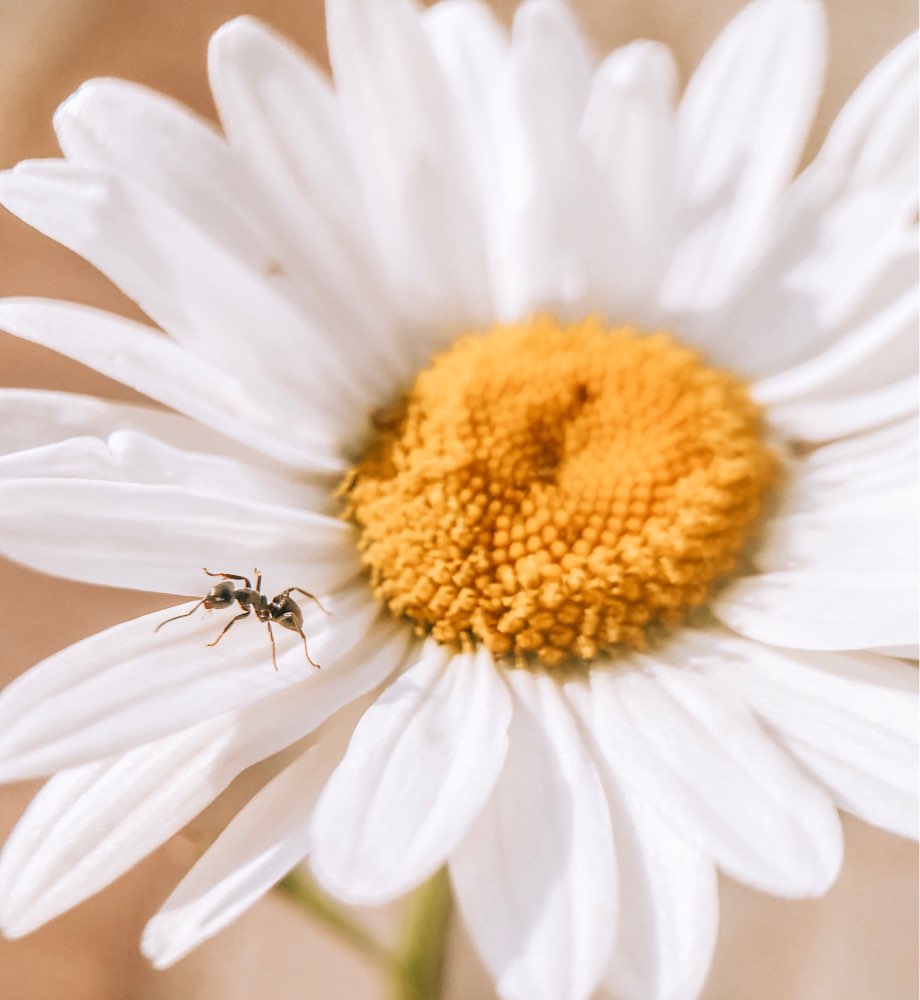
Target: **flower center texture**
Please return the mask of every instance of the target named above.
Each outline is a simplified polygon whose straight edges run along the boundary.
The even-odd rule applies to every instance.
[[[698,353],[665,334],[607,327],[595,317],[568,326],[543,316],[460,338],[425,369],[389,414],[377,420],[377,434],[342,486],[347,515],[360,527],[360,549],[375,592],[394,614],[411,620],[420,634],[466,649],[482,644],[496,655],[556,665],[565,660],[589,660],[620,645],[642,648],[652,626],[676,627],[686,612],[704,602],[713,582],[733,569],[778,464],[763,439],[759,409],[736,376],[704,365]]]

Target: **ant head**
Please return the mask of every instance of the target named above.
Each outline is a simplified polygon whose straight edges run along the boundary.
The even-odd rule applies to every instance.
[[[204,608],[209,610],[226,608],[231,606],[234,602],[235,598],[235,588],[233,583],[229,579],[217,584],[212,588],[204,599],[203,604]]]

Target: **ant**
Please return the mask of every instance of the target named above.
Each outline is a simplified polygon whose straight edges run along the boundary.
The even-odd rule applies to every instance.
[[[221,582],[213,586],[207,594],[188,612],[163,621],[155,628],[154,633],[170,622],[192,615],[202,605],[208,610],[232,607],[235,600],[244,610],[228,622],[214,641],[206,645],[210,647],[217,645],[233,624],[254,612],[259,621],[266,623],[271,643],[274,669],[278,671],[275,642],[272,630],[272,622],[299,633],[303,640],[307,661],[318,670],[320,666],[310,657],[303,628],[303,614],[300,607],[289,595],[295,591],[314,601],[324,613],[328,613],[315,595],[299,587],[287,588],[269,601],[261,592],[262,573],[257,569],[253,570],[257,577],[255,588],[251,586],[249,578],[233,574],[209,572],[205,567],[204,571],[208,576],[221,578]],[[232,581],[240,581],[246,586],[237,588]]]

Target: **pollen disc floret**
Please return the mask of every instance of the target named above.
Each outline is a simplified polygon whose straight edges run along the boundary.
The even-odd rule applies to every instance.
[[[649,625],[676,626],[686,610],[703,603],[714,580],[732,570],[777,465],[762,438],[758,409],[735,376],[706,366],[697,353],[663,333],[643,334],[628,328],[608,329],[594,318],[567,327],[546,316],[461,338],[421,373],[397,408],[378,424],[378,436],[346,480],[347,511],[361,528],[360,547],[376,593],[396,615],[407,617],[440,642],[465,646],[481,643],[498,656],[530,655],[551,666],[570,656],[586,660],[619,643],[641,648]]]

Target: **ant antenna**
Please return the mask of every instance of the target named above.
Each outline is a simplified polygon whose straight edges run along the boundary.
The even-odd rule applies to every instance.
[[[192,615],[204,602],[206,598],[204,598],[196,604],[189,612],[173,617],[162,622],[154,629],[154,634],[158,632],[164,625],[176,620]]]

